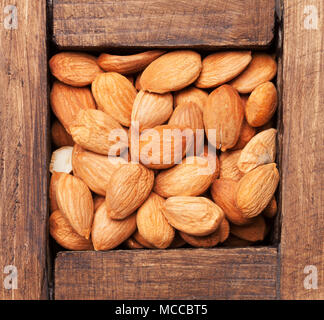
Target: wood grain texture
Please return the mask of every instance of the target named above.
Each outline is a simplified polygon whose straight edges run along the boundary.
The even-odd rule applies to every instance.
[[[122,0],[118,1],[112,0],[96,0],[92,1],[84,0],[53,0],[53,40],[60,49],[75,48],[118,47],[165,47],[169,48],[190,47],[204,47],[208,48],[223,47],[237,47],[264,48],[269,46],[274,36],[273,32],[275,20],[275,0],[173,0]]]
[[[324,42],[323,38],[324,4],[323,0],[304,0],[296,1],[284,0],[283,86],[283,127],[282,188],[282,223],[281,246],[281,299],[324,299],[324,199],[323,195],[324,153],[323,145],[324,137],[324,93],[323,89],[324,77]],[[304,284],[305,277],[304,268],[309,265],[316,266],[318,273],[318,289],[305,289]],[[313,4],[317,8],[318,16],[318,30],[307,29],[304,26],[304,20],[308,15],[304,13],[305,7]]]
[[[105,252],[62,252],[57,256],[55,266],[55,299],[194,299],[276,299],[277,248],[243,248],[241,249],[194,249],[158,250],[138,250],[134,251],[124,250]]]
[[[46,1],[10,1],[0,0],[0,42],[1,46],[0,67],[0,191],[0,299],[46,299],[48,295],[47,270],[46,262],[48,233],[46,228],[47,218],[47,171],[48,159],[47,138],[48,134],[47,73],[46,30]],[[7,5],[16,3],[18,14],[18,30],[6,30],[2,22],[8,14],[4,14],[4,9]],[[6,265],[14,265],[18,272],[18,289],[9,290],[4,287],[4,280],[9,275],[3,272]]]

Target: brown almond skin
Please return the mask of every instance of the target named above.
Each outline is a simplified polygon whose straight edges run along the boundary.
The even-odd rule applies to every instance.
[[[162,171],[156,176],[154,190],[158,194],[166,198],[173,196],[197,196],[202,194],[209,188],[215,177],[215,171],[208,171],[208,159],[197,157],[188,157],[179,164],[167,170]]]
[[[98,75],[95,79],[92,84],[92,92],[99,109],[103,111],[111,116],[123,126],[129,127],[131,123],[131,117],[133,105],[137,92],[135,88],[131,82],[124,76],[118,73],[114,72],[109,72]]]
[[[139,121],[139,132],[149,128],[152,128],[158,125],[161,125],[167,121],[170,117],[173,111],[173,97],[171,93],[161,94],[146,92],[141,90],[137,95],[134,101],[131,117],[131,121]]]
[[[136,229],[136,214],[131,215],[123,220],[115,220],[111,219],[109,213],[110,209],[106,207],[106,203],[103,203],[97,210],[95,214],[92,229],[92,240],[95,251],[103,251],[113,249],[122,243],[126,240],[133,234]]]
[[[71,134],[74,141],[85,149],[99,154],[117,156],[127,147],[127,133],[119,123],[111,116],[99,110],[81,110],[70,128]],[[118,143],[118,138],[112,134],[116,132],[120,139]]]
[[[83,180],[92,191],[100,195],[105,196],[109,181],[112,174],[119,169],[122,165],[126,163],[123,158],[119,158],[109,157],[91,152],[84,149],[80,146],[76,144],[73,149],[72,158],[72,162],[73,172],[74,176],[78,177]]]
[[[146,168],[140,164],[133,164],[132,163],[123,165],[116,171],[112,175],[109,181],[106,194],[106,199],[107,207],[110,207],[109,214],[111,219],[124,219],[135,211],[148,197],[153,187],[154,179],[154,175],[153,171]]]
[[[237,77],[228,83],[231,85],[239,92],[243,94],[249,93],[253,91],[257,86],[273,79],[277,72],[277,66],[276,62],[271,55],[264,53],[253,53],[252,56],[252,60],[246,69]]]
[[[130,55],[121,56],[117,55],[112,55],[104,53],[99,56],[98,61],[99,66],[104,70],[110,72],[116,72],[122,74],[129,74],[136,73],[143,70],[145,68],[152,62],[160,56],[165,53],[165,51],[157,50],[153,50],[147,51],[141,53]]]
[[[228,85],[223,85],[216,89],[209,95],[203,114],[203,118],[206,134],[209,142],[215,147],[222,150],[223,152],[235,146],[238,140],[241,130],[242,122],[243,124],[244,110],[243,105],[240,97],[235,89]],[[216,130],[216,136],[211,130]]]
[[[169,223],[178,230],[191,235],[198,236],[206,236],[216,231],[224,217],[224,213],[220,207],[219,207],[213,202],[207,198],[201,197],[178,196],[168,198],[165,203],[165,207],[163,212]]]
[[[62,52],[55,55],[50,59],[49,63],[50,69],[52,73],[57,79],[66,84],[77,87],[81,87],[86,86],[92,83],[97,75],[103,72],[97,63],[97,59],[93,56],[84,53],[66,52]]]
[[[68,146],[73,146],[74,144],[74,142],[71,136],[72,135],[69,135],[63,126],[59,121],[55,120],[52,125],[51,130],[51,135],[52,141],[56,147],[61,148],[59,147]]]
[[[276,197],[273,197],[265,209],[263,210],[262,215],[267,218],[271,219],[275,217],[277,213],[277,202],[275,198]]]
[[[260,215],[255,218],[253,223],[245,226],[240,226],[232,225],[231,228],[231,233],[235,236],[241,239],[253,242],[265,240],[264,239],[267,233],[267,227],[264,218]]]
[[[56,186],[59,179],[62,174],[61,172],[53,172],[53,173],[50,180],[49,190],[50,208],[50,212],[53,212],[59,209],[56,199]]]
[[[54,113],[69,134],[70,132],[70,126],[76,118],[80,110],[85,109],[96,109],[96,105],[93,97],[90,90],[87,88],[76,88],[67,85],[58,81],[54,81],[50,96],[50,101],[52,109]]]
[[[174,106],[177,107],[177,106],[186,104],[191,102],[196,104],[200,109],[203,112],[206,102],[207,102],[208,94],[207,92],[198,88],[193,87],[189,87],[182,90],[174,92]]]
[[[244,117],[243,121],[239,138],[236,144],[231,150],[238,150],[243,149],[250,140],[254,137],[256,133],[256,129],[248,124]]]
[[[223,242],[224,247],[245,247],[253,245],[253,242],[241,239],[237,237],[232,234],[229,235],[229,236],[224,243]]]
[[[94,203],[94,212],[98,211],[97,210],[101,205],[101,204],[105,202],[105,197],[98,195],[96,195],[96,197],[95,195],[93,199]]]
[[[238,181],[242,178],[243,174],[239,169],[237,166],[237,163],[239,159],[241,154],[241,150],[236,150],[234,151],[229,151],[221,153],[219,160],[220,162],[220,172],[219,177],[222,178],[231,179],[237,181]]]
[[[237,166],[241,172],[246,173],[259,166],[264,164],[271,163],[275,161],[276,151],[276,136],[277,130],[272,128],[261,132],[254,136],[247,144],[241,152],[240,156],[237,162]]]
[[[57,243],[66,249],[71,250],[76,250],[80,251],[87,250],[93,250],[92,243],[90,239],[86,239],[74,231],[69,222],[62,213],[58,209],[51,214],[49,221],[49,228],[51,236],[55,239]]]
[[[125,241],[124,244],[126,248],[131,249],[144,249],[144,246],[143,246],[139,243],[132,237],[131,237]]]
[[[145,239],[144,238],[138,231],[137,229],[135,233],[134,233],[132,237],[141,245],[145,248],[152,249],[157,249]]]
[[[94,208],[92,196],[90,190],[82,180],[69,174],[62,173],[56,185],[56,196],[57,202],[59,209],[69,222],[71,226],[79,235],[89,239],[90,235],[91,227],[93,220]]]
[[[152,192],[145,202],[140,207],[137,212],[136,220],[138,231],[143,237],[146,240],[155,247],[160,249],[164,249],[170,246],[174,238],[175,234],[175,230],[168,222],[164,216],[163,211],[165,199],[153,192]]]
[[[254,89],[248,99],[245,110],[245,114],[247,121],[251,126],[255,127],[259,127],[267,123],[272,117],[277,107],[277,92],[276,88],[272,82],[266,82],[261,84]]]
[[[199,77],[195,83],[196,86],[200,88],[209,88],[218,86],[227,82],[231,80],[240,74],[248,65],[252,59],[251,55],[251,51],[225,51],[211,54],[204,58],[202,62],[202,70]]]
[[[216,152],[216,149],[210,145],[204,145],[202,152],[199,154],[197,155],[200,157],[207,158],[209,163],[209,168],[210,166],[211,170],[214,170],[214,179],[215,179],[219,178],[220,168],[220,162]]]
[[[277,186],[279,182],[279,173],[274,162],[269,164],[262,165],[245,174],[239,182],[237,189],[236,200],[236,204],[238,208],[242,213],[244,217],[249,218],[255,217],[261,213],[266,207],[272,198],[276,190]]]
[[[186,87],[195,81],[198,77],[202,68],[201,57],[198,53],[190,50],[180,50],[171,52],[165,54],[153,61],[142,73],[140,83],[143,90],[158,93],[163,93],[180,90]]]
[[[236,206],[236,191],[238,183],[234,180],[221,178],[222,179],[216,179],[213,183],[211,187],[211,194],[214,201],[219,207],[223,210],[226,217],[230,222],[236,225],[246,225],[252,223],[254,219],[245,218],[240,210]]]

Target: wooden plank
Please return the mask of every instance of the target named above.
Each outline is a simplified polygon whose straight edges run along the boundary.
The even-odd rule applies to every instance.
[[[14,1],[0,0],[0,41],[1,45],[0,68],[0,191],[0,299],[46,299],[48,295],[46,261],[48,232],[46,227],[47,221],[47,186],[48,182],[47,169],[49,156],[47,146],[48,129],[47,76],[46,30],[46,1]],[[9,17],[17,8],[18,28],[7,29],[14,26],[15,16]],[[17,282],[9,280],[15,275],[15,267],[17,271]],[[16,3],[16,9],[8,7],[11,3]]]
[[[283,56],[283,136],[282,181],[282,224],[281,247],[281,299],[324,299],[324,205],[323,201],[324,153],[323,145],[324,137],[324,93],[323,89],[324,77],[324,42],[323,38],[324,18],[324,2],[320,0],[306,0],[294,1],[284,0],[284,33]],[[317,271],[317,288],[306,289],[312,285],[316,287],[316,269]],[[317,29],[312,29],[315,25],[317,15]],[[314,281],[309,281],[312,276]]]
[[[119,250],[107,252],[63,252],[59,253],[55,263],[55,299],[194,299],[273,299],[277,298],[276,287],[277,265],[277,248],[262,248],[220,249],[195,249],[159,250]]]
[[[119,1],[109,0],[96,0],[92,1],[84,0],[53,0],[53,39],[57,46],[63,49],[72,48],[119,47],[165,47],[169,48],[190,47],[204,47],[208,48],[223,47],[237,47],[264,48],[269,46],[274,36],[275,12],[275,0],[176,0],[172,1],[166,0],[123,0]]]

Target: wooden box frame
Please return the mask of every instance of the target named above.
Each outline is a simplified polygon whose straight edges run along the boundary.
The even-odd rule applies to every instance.
[[[158,1],[162,8],[155,7],[146,0],[137,0],[132,8],[127,6],[128,0],[124,0],[121,5],[114,1],[54,0],[21,2],[17,5],[18,29],[0,26],[2,53],[0,60],[0,78],[3,89],[0,93],[0,187],[0,299],[323,299],[324,263],[323,252],[324,233],[323,186],[323,92],[319,89],[323,80],[323,0],[282,1],[266,0],[229,0],[225,2],[196,0],[187,3],[174,1],[172,11],[166,0]],[[280,232],[272,247],[224,249],[180,249],[161,251],[61,252],[55,259],[55,265],[51,266],[48,247],[48,167],[50,154],[48,92],[48,49],[53,43],[61,48],[86,49],[92,50],[99,46],[139,48],[154,47],[183,48],[237,48],[241,46],[260,49],[269,47],[277,36],[279,65],[277,81],[280,99],[279,113],[278,158],[281,176],[279,197],[280,215],[276,224]],[[8,270],[5,266],[15,266],[17,273],[17,286],[5,286]],[[9,1],[0,0],[0,20],[6,19],[3,9]],[[139,16],[143,19],[143,27],[137,24]],[[110,29],[110,36],[105,38],[106,27]],[[145,25],[150,25],[152,32],[146,32]],[[187,32],[181,32],[180,25],[187,28]]]

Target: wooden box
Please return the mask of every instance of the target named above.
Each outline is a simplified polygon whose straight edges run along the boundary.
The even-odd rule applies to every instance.
[[[8,1],[0,0],[0,20],[7,22],[0,26],[1,53],[0,66],[1,89],[0,94],[0,204],[0,299],[324,299],[324,265],[323,154],[324,98],[321,86],[324,80],[323,59],[323,0],[282,1],[268,0],[174,0],[121,0],[74,0],[20,1],[15,8],[8,6]],[[117,250],[108,252],[61,252],[55,257],[51,256],[48,231],[48,170],[51,145],[49,135],[50,111],[48,100],[49,87],[48,58],[58,49],[97,51],[105,49],[118,52],[145,48],[191,48],[210,51],[229,48],[274,49],[278,58],[277,84],[280,100],[278,115],[278,159],[281,178],[279,189],[279,212],[271,245],[263,247],[235,248],[154,250],[136,251]],[[15,280],[8,283],[8,277],[16,271]],[[13,24],[16,13],[17,25]]]

